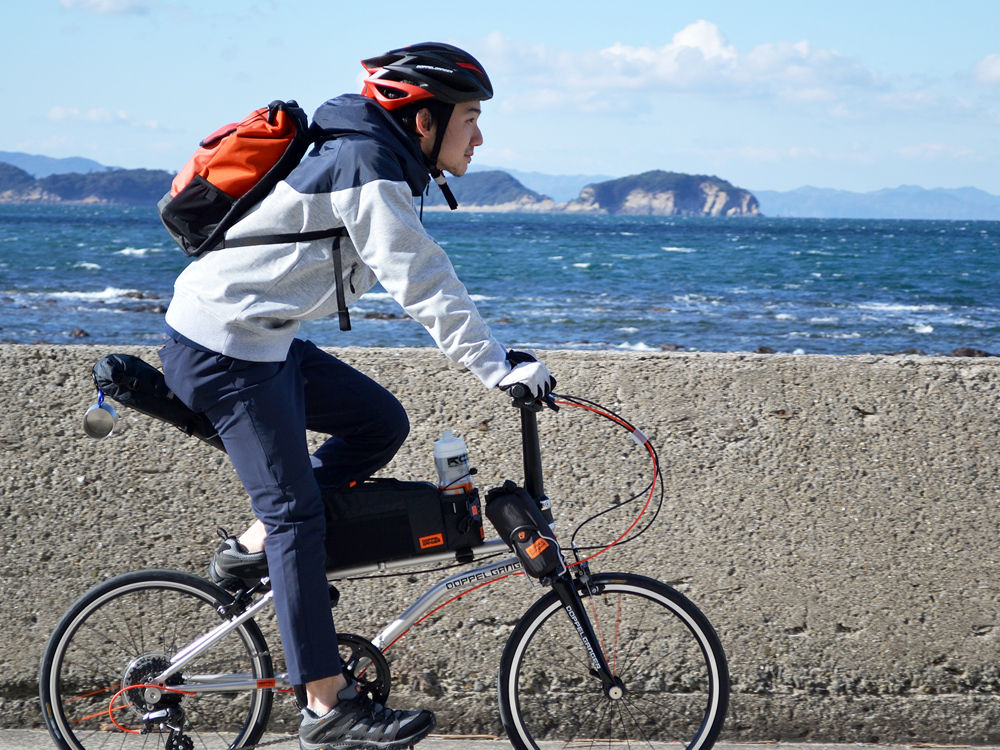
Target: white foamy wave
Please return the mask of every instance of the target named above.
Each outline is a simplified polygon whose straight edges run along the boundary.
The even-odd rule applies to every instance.
[[[928,334],[934,332],[934,327],[930,325],[924,324],[917,324],[909,327],[914,333],[922,334]]]
[[[121,299],[129,295],[135,295],[140,294],[139,290],[108,287],[104,290],[99,292],[74,292],[76,291],[50,293],[38,296],[43,296],[51,298],[72,300],[95,301],[108,301]]]
[[[951,308],[944,306],[930,304],[926,305],[912,305],[892,303],[862,303],[855,306],[859,309],[887,312],[908,312],[945,311]]]
[[[660,249],[668,252],[691,253],[697,252],[692,248],[678,247],[668,246],[664,246]]]
[[[100,270],[101,266],[95,263],[82,261],[74,264],[74,268],[81,268],[89,270]]]
[[[482,295],[478,294],[470,294],[470,299],[476,302],[481,302],[496,299],[495,297]]]
[[[141,248],[127,247],[122,250],[117,251],[113,254],[118,254],[128,256],[143,257],[149,254],[163,252],[163,248]]]
[[[784,313],[779,313],[774,316],[776,320],[795,320],[796,316],[790,314]]]
[[[592,264],[588,262],[584,263],[577,263],[571,264],[574,266],[573,267],[585,269],[589,268]]]
[[[809,322],[813,323],[824,324],[835,324],[839,323],[839,318],[833,317],[816,317],[811,319],[810,317]]]
[[[640,329],[633,327],[623,327],[616,329],[620,332],[628,333],[630,334],[637,333]]]
[[[621,344],[617,344],[614,348],[631,351],[640,351],[644,352],[659,351],[659,349],[648,345],[643,342],[639,342],[635,344],[632,344],[628,342],[624,342]]]

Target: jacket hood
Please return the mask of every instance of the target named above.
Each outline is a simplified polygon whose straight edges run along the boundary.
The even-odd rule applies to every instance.
[[[391,114],[375,101],[358,94],[346,94],[327,101],[316,110],[311,128],[312,134],[317,140],[344,136],[359,135],[369,137],[392,150],[397,157],[405,179],[415,195],[419,195],[427,188],[430,178],[417,137],[407,131]]]

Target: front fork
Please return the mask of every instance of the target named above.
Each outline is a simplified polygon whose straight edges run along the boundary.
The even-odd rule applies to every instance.
[[[577,586],[582,584],[590,597],[597,593],[592,587],[592,581],[587,563],[583,562],[576,566],[572,575],[568,569],[552,581],[551,585],[562,605],[563,609],[581,640],[591,662],[591,674],[601,680],[606,695],[613,700],[620,700],[624,694],[624,683],[613,671],[607,660],[605,650],[584,605]]]

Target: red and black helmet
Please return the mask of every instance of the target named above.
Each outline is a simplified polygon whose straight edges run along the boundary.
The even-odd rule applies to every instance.
[[[459,48],[443,43],[426,42],[390,51],[382,55],[364,60],[362,64],[369,74],[364,83],[363,95],[374,99],[390,111],[421,100],[434,99],[452,105],[464,102],[490,99],[493,95],[492,85],[482,65],[472,56]]]

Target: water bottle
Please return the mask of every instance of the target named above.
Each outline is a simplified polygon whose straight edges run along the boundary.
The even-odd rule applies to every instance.
[[[435,441],[433,453],[439,480],[439,488],[446,494],[459,494],[472,492],[473,486],[466,445],[462,438],[453,436],[451,430],[444,430],[441,440]]]

